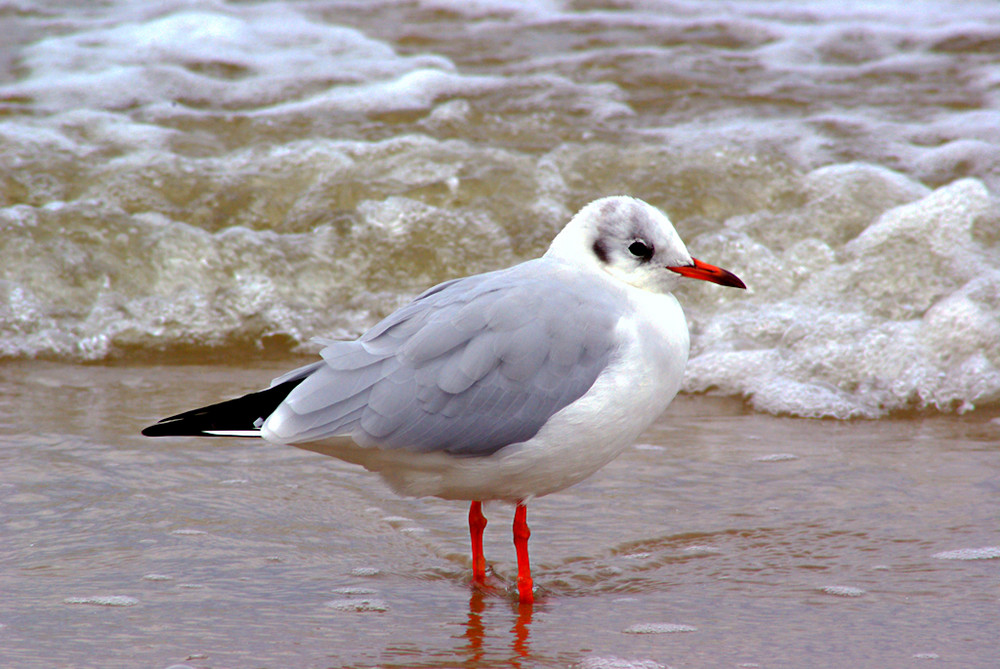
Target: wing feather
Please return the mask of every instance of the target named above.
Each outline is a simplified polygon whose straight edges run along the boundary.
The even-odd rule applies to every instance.
[[[553,260],[539,259],[509,269],[448,282],[427,291],[371,329],[356,342],[332,342],[321,352],[325,362],[289,394],[288,399],[269,420],[281,425],[280,437],[291,443],[349,436],[363,446],[407,449],[420,452],[442,451],[457,455],[486,455],[510,444],[530,440],[552,415],[586,393],[615,353],[613,331],[622,314],[621,295],[599,278],[583,275]]]

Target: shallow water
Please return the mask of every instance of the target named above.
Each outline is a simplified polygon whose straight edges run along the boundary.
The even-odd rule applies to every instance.
[[[220,2],[23,0],[0,7],[0,647],[0,666],[399,667],[919,666],[994,667],[999,636],[997,496],[1000,478],[1000,7],[992,0],[847,2],[509,1]],[[636,447],[582,485],[531,503],[532,551],[540,603],[522,610],[504,590],[515,569],[508,507],[488,508],[487,555],[499,576],[496,592],[472,591],[463,504],[396,498],[373,476],[314,454],[249,441],[144,440],[137,430],[168,414],[254,389],[314,354],[311,336],[353,337],[432,284],[537,256],[574,211],[591,199],[617,192],[642,197],[668,213],[695,256],[737,272],[748,292],[696,285],[679,294],[692,328],[692,354],[682,395]]]
[[[520,608],[507,590],[515,571],[508,506],[487,507],[486,555],[498,576],[494,593],[472,590],[464,504],[398,498],[372,475],[324,456],[248,440],[144,439],[137,429],[166,412],[258,386],[261,380],[300,361],[279,359],[256,371],[216,366],[83,366],[29,362],[2,368],[5,423],[0,441],[3,546],[0,550],[0,658],[4,666],[359,666],[442,667],[540,666],[629,667],[665,666],[856,667],[910,666],[933,658],[934,666],[987,667],[994,661],[998,631],[996,501],[1000,478],[1000,418],[985,416],[916,416],[898,420],[844,422],[769,417],[728,399],[683,395],[635,447],[585,483],[530,504],[532,566],[541,597],[536,607]]]

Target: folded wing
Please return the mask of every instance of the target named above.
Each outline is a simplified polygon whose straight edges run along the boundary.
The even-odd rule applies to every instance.
[[[263,436],[289,444],[349,436],[360,445],[423,452],[442,451],[456,455],[487,455],[507,445],[531,439],[551,416],[586,393],[614,354],[612,332],[622,312],[620,297],[597,278],[581,282],[577,273],[572,283],[560,280],[564,267],[551,261],[537,260],[504,270],[453,281],[434,287],[374,327],[356,342],[330,342],[322,352],[324,362],[295,386],[264,424]],[[272,388],[293,379],[298,370],[274,381]]]

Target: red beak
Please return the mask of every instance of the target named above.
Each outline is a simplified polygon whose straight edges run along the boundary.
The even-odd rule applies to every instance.
[[[697,259],[692,258],[692,265],[666,268],[688,278],[693,278],[707,281],[725,286],[746,289],[745,284],[735,275],[728,271],[701,261]]]

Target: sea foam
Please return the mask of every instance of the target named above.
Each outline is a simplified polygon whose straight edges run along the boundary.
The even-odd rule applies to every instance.
[[[710,5],[624,7],[614,12],[576,10],[553,2],[438,2],[396,8],[403,23],[354,9],[344,14],[281,2],[185,7],[168,2],[114,4],[97,20],[83,8],[11,21],[11,60],[0,82],[0,255],[0,358],[88,361],[239,350],[312,352],[311,337],[354,337],[422,290],[442,280],[505,266],[538,255],[578,207],[595,197],[627,191],[665,209],[695,256],[738,273],[749,292],[686,285],[679,295],[691,324],[692,350],[684,390],[742,397],[761,412],[811,417],[874,418],[910,409],[960,413],[1000,404],[1000,222],[995,193],[1000,180],[1000,114],[991,103],[997,77],[983,49],[1000,21],[995,5],[973,2],[915,13],[904,2],[867,5],[740,3],[722,13]]]

